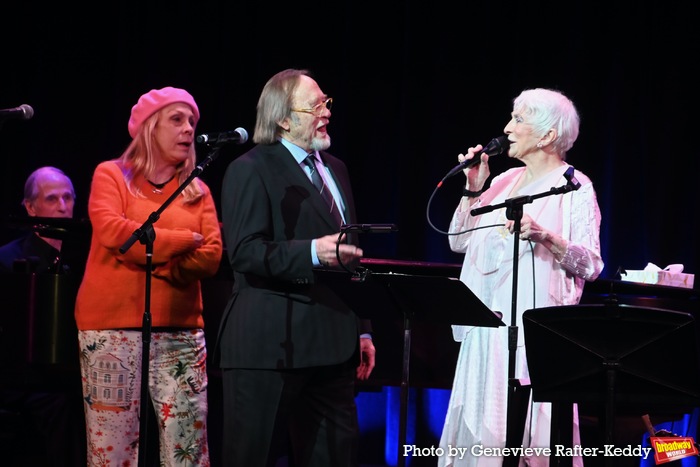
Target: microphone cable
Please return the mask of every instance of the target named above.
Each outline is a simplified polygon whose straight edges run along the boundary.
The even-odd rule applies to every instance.
[[[430,218],[430,208],[433,200],[436,194],[442,183],[442,182],[436,186],[430,196],[426,208],[426,219],[431,228],[437,232],[448,236],[453,235],[459,235],[484,228],[497,227],[505,226],[505,224],[496,224],[488,225],[477,227],[460,232],[452,233],[440,229],[434,225]]]
[[[473,228],[458,232],[451,233],[440,229],[434,225],[430,218],[430,207],[438,189],[443,185],[441,181],[433,190],[429,198],[426,208],[426,219],[431,228],[437,232],[444,235],[451,236],[460,235],[481,229],[499,227],[504,227],[506,223],[500,224],[493,224],[475,227]],[[527,239],[528,245],[530,246],[531,258],[532,286],[532,291],[533,309],[536,308],[536,285],[534,245],[531,239]],[[516,238],[514,241],[518,241]]]

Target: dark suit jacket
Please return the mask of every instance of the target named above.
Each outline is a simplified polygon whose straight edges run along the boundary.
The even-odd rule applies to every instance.
[[[359,335],[359,320],[355,313],[324,284],[316,280],[310,251],[312,239],[339,232],[324,200],[290,153],[280,142],[272,145],[258,145],[232,162],[226,170],[222,188],[222,216],[225,245],[234,276],[232,296],[222,317],[217,348],[221,368],[247,368],[288,369],[344,363],[357,354]],[[343,162],[323,151],[322,157],[329,168],[341,192],[346,208],[346,223],[356,223],[354,202],[347,169]]]
[[[32,232],[30,232],[24,236],[6,244],[0,247],[0,272],[19,272],[58,273],[62,271],[57,270],[58,259],[61,253],[48,243],[40,238]],[[30,263],[25,266],[20,264],[18,270],[13,263],[17,260],[25,260]]]

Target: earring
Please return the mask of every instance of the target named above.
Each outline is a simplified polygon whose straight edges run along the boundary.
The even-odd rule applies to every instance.
[[[541,142],[538,142],[536,146],[538,148],[542,148],[542,146],[543,146]]]

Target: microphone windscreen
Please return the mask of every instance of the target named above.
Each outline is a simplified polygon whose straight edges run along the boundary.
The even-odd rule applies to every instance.
[[[30,105],[24,104],[19,107],[22,110],[23,114],[23,119],[27,120],[32,118],[34,114],[34,110],[33,109]]]
[[[244,128],[240,127],[239,127],[235,130],[240,136],[239,144],[242,144],[248,141],[248,133]]]
[[[506,134],[498,137],[491,140],[487,145],[480,153],[485,153],[491,156],[499,155],[505,151],[509,147],[510,143]]]

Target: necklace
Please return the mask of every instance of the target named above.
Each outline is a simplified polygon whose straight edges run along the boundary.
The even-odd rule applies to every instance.
[[[175,174],[169,178],[169,179],[162,183],[155,183],[150,180],[145,180],[153,187],[152,192],[156,194],[162,194],[162,188],[174,179],[175,175]]]

